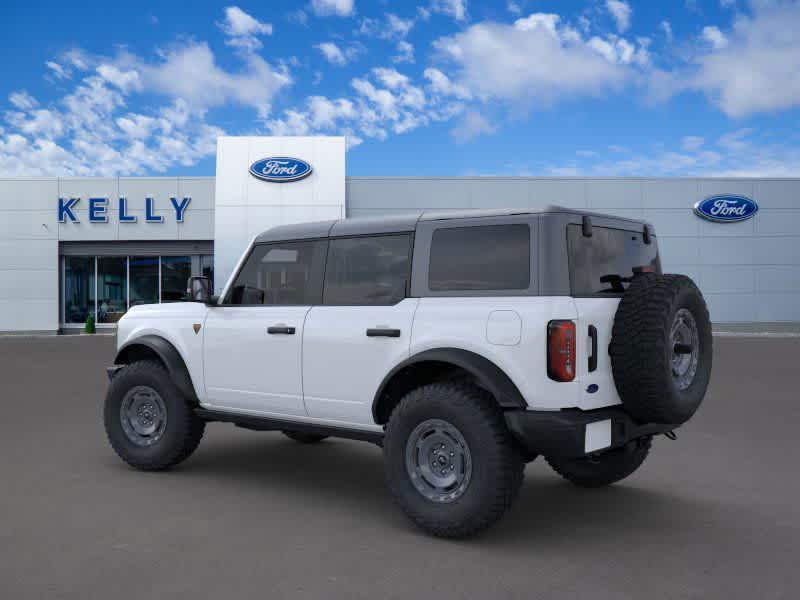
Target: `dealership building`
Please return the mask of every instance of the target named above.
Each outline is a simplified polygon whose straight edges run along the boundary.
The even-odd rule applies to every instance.
[[[225,137],[219,139],[215,177],[0,178],[0,333],[79,332],[91,315],[99,328],[110,328],[131,306],[143,303],[182,301],[189,275],[211,276],[219,292],[254,235],[272,226],[291,223],[436,210],[475,208],[513,208],[522,211],[556,205],[649,220],[655,227],[664,271],[686,273],[697,282],[708,302],[716,328],[795,331],[800,327],[800,179],[501,177],[347,177],[345,140],[341,137]],[[730,218],[723,221],[713,199],[730,208]]]

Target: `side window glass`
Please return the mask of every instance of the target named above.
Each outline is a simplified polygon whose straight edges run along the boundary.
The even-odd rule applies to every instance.
[[[322,276],[327,245],[326,241],[310,241],[306,242],[291,242],[256,245],[238,275],[229,293],[225,303],[236,305],[304,305],[319,304],[321,300]]]
[[[501,290],[524,290],[529,288],[531,279],[530,227],[524,223],[503,225],[483,225],[464,227],[448,227],[435,230],[432,237],[429,267],[429,289],[433,291],[478,291]]]
[[[331,240],[326,268],[323,304],[329,305],[392,305],[402,300],[406,295],[406,289],[410,272],[411,237],[407,234],[357,237]]]

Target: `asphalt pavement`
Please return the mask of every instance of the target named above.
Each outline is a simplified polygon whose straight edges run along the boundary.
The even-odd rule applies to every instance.
[[[140,473],[124,465],[108,447],[100,418],[106,384],[104,369],[113,356],[113,337],[66,336],[57,338],[0,338],[0,598],[140,599],[145,598],[527,598],[639,599],[646,598],[799,598],[800,592],[800,472],[798,465],[800,339],[716,338],[712,385],[697,417],[678,431],[678,441],[656,438],[651,455],[639,472],[620,484],[600,490],[581,490],[561,480],[540,459],[529,465],[517,504],[499,524],[481,536],[463,542],[434,539],[417,530],[393,504],[384,484],[381,449],[362,442],[329,439],[314,447],[298,444],[277,433],[255,433],[224,424],[210,424],[198,451],[182,465],[166,473]]]

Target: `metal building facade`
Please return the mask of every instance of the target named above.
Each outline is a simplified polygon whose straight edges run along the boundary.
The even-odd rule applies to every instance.
[[[664,271],[687,273],[698,283],[710,305],[712,320],[718,324],[738,323],[753,324],[756,329],[800,328],[800,179],[690,179],[484,178],[346,177],[345,182],[345,210],[348,217],[370,216],[428,209],[513,207],[523,209],[554,204],[650,220],[656,228]],[[197,242],[207,249],[214,242],[217,208],[214,177],[166,178],[0,178],[0,332],[54,332],[65,327],[63,260],[67,244],[102,243],[100,254],[129,253],[175,255],[176,245]],[[738,223],[713,223],[693,213],[694,203],[714,194],[738,194],[753,199],[760,208],[754,217]],[[304,201],[303,207],[288,200],[273,208],[283,216],[281,222],[316,220],[320,207]],[[110,199],[107,221],[99,223],[88,222],[86,201],[93,196]],[[75,210],[76,221],[59,222],[58,198],[82,197]],[[171,198],[192,197],[182,221],[175,218],[169,203]],[[115,203],[121,196],[129,199],[128,214],[138,217],[135,222],[121,222]],[[153,197],[157,211],[165,217],[162,222],[147,222],[143,202]],[[235,207],[225,205],[226,219],[251,220],[256,214],[230,215]],[[318,204],[328,209],[323,197]]]

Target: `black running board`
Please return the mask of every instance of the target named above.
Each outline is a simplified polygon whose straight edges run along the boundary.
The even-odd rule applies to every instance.
[[[256,416],[197,408],[194,412],[202,419],[209,422],[227,422],[246,429],[261,431],[291,431],[351,439],[370,442],[381,446],[384,435],[383,431],[373,431],[322,425],[313,423],[292,421],[278,418]]]

